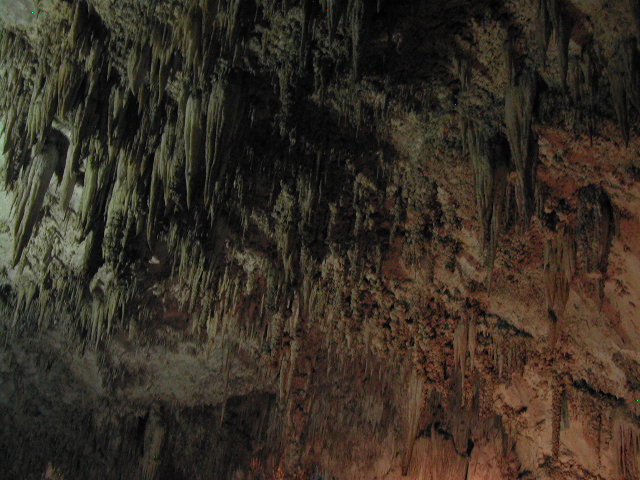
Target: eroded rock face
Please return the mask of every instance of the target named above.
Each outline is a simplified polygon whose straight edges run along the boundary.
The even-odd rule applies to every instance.
[[[228,479],[639,479],[640,301],[640,165],[637,121],[640,114],[639,2],[632,0],[597,1],[241,0],[162,1],[41,0],[35,8],[27,2],[0,2],[0,108],[3,130],[0,249],[0,468],[9,478]]]

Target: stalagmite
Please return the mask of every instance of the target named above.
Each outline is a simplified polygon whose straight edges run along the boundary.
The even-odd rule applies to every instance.
[[[13,266],[15,266],[21,259],[23,251],[32,235],[34,228],[40,217],[41,211],[50,182],[59,160],[59,154],[55,146],[46,143],[44,148],[34,154],[31,163],[23,173],[21,180],[22,184],[20,196],[16,198],[16,203],[14,215],[15,221],[13,229],[14,239]]]

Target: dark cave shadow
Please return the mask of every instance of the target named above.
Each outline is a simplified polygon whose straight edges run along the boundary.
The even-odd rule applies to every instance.
[[[495,18],[504,18],[500,0],[483,0],[475,3],[465,0],[452,1],[442,0],[400,0],[384,2],[379,13],[372,13],[371,25],[367,32],[369,40],[362,63],[363,75],[388,76],[388,81],[394,85],[408,86],[418,81],[429,82],[439,79],[452,80],[449,67],[456,50],[456,36],[463,33],[469,21],[474,18],[480,18],[490,13]]]

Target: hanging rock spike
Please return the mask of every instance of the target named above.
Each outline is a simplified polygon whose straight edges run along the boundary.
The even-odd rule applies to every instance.
[[[202,106],[201,98],[197,95],[191,94],[187,101],[185,115],[184,135],[185,157],[185,174],[187,197],[187,205],[190,209],[194,199],[194,193],[196,180],[199,176],[202,164],[203,149]]]
[[[17,199],[16,209],[14,215],[15,220],[13,229],[14,237],[13,267],[19,262],[33,232],[35,226],[41,215],[41,211],[50,182],[59,160],[59,154],[56,148],[50,144],[45,144],[43,149],[35,153],[31,163],[24,172],[21,179],[23,184],[20,195]]]
[[[513,78],[505,95],[505,122],[507,135],[511,149],[511,158],[517,172],[516,197],[520,221],[526,227],[529,223],[532,212],[536,185],[536,175],[538,158],[537,143],[537,137],[533,130],[533,108],[537,92],[535,71],[526,70]]]

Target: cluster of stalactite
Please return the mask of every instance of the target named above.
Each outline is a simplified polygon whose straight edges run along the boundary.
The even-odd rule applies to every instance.
[[[518,55],[513,45],[514,41],[510,36],[505,43],[507,80],[504,126],[492,124],[490,120],[478,118],[464,101],[472,86],[473,78],[470,60],[461,56],[454,59],[454,70],[460,81],[460,123],[463,148],[470,158],[474,176],[475,201],[480,229],[480,243],[488,271],[489,289],[499,236],[516,219],[526,229],[542,195],[537,184],[538,138],[534,128],[535,110],[541,79],[529,60]],[[551,241],[545,248],[545,278],[547,303],[553,319],[562,314],[575,268],[576,242],[586,255],[579,257],[585,262],[585,271],[605,273],[609,244],[614,231],[612,209],[606,193],[600,187],[590,186],[580,190],[579,217],[575,235],[571,228]],[[596,129],[596,104],[602,100],[598,86],[603,69],[598,59],[593,37],[582,43],[580,56],[569,59],[568,45],[574,22],[566,5],[560,0],[540,0],[537,4],[536,42],[545,59],[550,37],[555,38],[559,54],[563,87],[570,87],[574,110],[574,127],[583,124],[592,137]],[[640,102],[640,82],[638,78],[640,59],[635,36],[619,40],[608,66],[611,99],[624,139],[628,144],[630,132],[629,105],[637,109]],[[509,173],[515,171],[515,180],[511,182]],[[638,7],[632,2],[632,11]]]
[[[321,133],[303,129],[287,138],[268,137],[273,125],[268,115],[277,95],[266,98],[267,106],[250,96],[262,80],[239,63],[239,49],[244,52],[248,2],[199,2],[180,12],[172,22],[149,21],[135,39],[114,38],[90,3],[77,0],[69,24],[61,26],[62,43],[51,46],[53,54],[39,63],[32,48],[17,34],[3,31],[0,47],[8,89],[2,105],[6,135],[7,183],[16,192],[14,264],[19,264],[40,219],[47,192],[54,189],[59,204],[78,224],[85,251],[82,272],[89,279],[105,265],[116,272],[113,285],[104,285],[104,297],[93,289],[62,298],[72,299],[96,296],[86,327],[92,340],[103,339],[103,332],[111,332],[117,314],[124,313],[132,295],[113,294],[129,279],[136,257],[145,256],[145,248],[167,242],[178,266],[176,275],[190,279],[181,300],[213,336],[228,308],[237,310],[242,267],[217,265],[214,252],[198,250],[204,239],[214,240],[231,232],[247,243],[259,243],[265,234],[277,248],[279,259],[266,258],[272,277],[257,280],[255,295],[262,295],[260,311],[276,303],[293,285],[307,283],[303,291],[310,291],[309,277],[322,253],[322,225],[328,221],[330,249],[348,256],[351,270],[360,280],[365,263],[381,264],[382,250],[375,249],[376,259],[357,241],[349,252],[342,251],[343,227],[353,221],[353,235],[360,239],[376,229],[372,217],[376,209],[371,197],[380,197],[382,177],[373,181],[353,167],[370,139],[364,133],[370,113],[360,112],[355,121],[360,144],[346,153],[328,145],[334,126]],[[364,43],[363,31],[366,18],[381,8],[360,0],[327,4],[330,15],[324,16],[318,3],[304,2],[304,34],[300,51],[308,55],[309,41],[322,42],[325,36],[347,35],[353,42],[353,72],[355,76]],[[272,22],[293,6],[257,3]],[[345,176],[353,179],[354,195],[336,192],[337,179]],[[340,214],[327,218],[322,207],[333,197],[340,200]],[[268,69],[274,40],[266,36],[260,59]],[[115,44],[128,49],[128,60],[121,64],[111,54]],[[77,187],[82,188],[77,211],[69,205]],[[182,235],[190,221],[200,240]],[[279,77],[299,77],[307,72],[278,73]],[[196,306],[200,294],[218,290]],[[45,298],[43,285],[36,286],[36,297]],[[35,62],[39,68],[33,76],[27,66]],[[63,131],[67,142],[53,142]],[[324,83],[333,80],[322,73]],[[273,151],[261,146],[272,143]],[[150,312],[142,307],[140,317]]]
[[[598,47],[592,36],[581,42],[581,54],[575,58],[569,58],[569,43],[574,28],[579,23],[570,12],[570,6],[561,0],[538,0],[537,5],[536,24],[534,30],[536,44],[544,64],[550,39],[555,38],[560,63],[561,83],[564,88],[571,87],[576,119],[585,122],[590,136],[594,136],[596,128],[595,115],[598,92],[599,77],[606,71],[611,101],[625,144],[629,143],[631,129],[630,120],[630,106],[640,112],[640,54],[638,53],[637,40],[640,36],[640,29],[633,35],[629,32],[618,39],[611,52],[604,61],[600,61],[596,52]],[[630,15],[637,26],[639,17],[637,0],[629,0]]]
[[[384,117],[386,100],[371,107],[355,88],[332,105],[325,98],[345,62],[355,79],[361,76],[368,18],[384,6],[363,0],[305,0],[298,5],[273,0],[260,2],[232,1],[194,3],[167,24],[153,22],[135,39],[110,38],[90,4],[78,0],[57,52],[33,74],[27,67],[35,62],[35,52],[20,36],[3,32],[0,48],[7,88],[1,107],[7,134],[7,183],[14,189],[14,264],[27,263],[29,244],[43,215],[48,193],[55,187],[57,203],[78,226],[85,250],[80,273],[53,262],[39,282],[27,282],[15,297],[14,327],[29,323],[47,327],[52,311],[76,325],[86,342],[99,343],[121,326],[132,332],[162,317],[163,312],[136,294],[151,282],[137,271],[141,262],[166,248],[169,266],[153,279],[168,286],[180,310],[189,314],[188,333],[223,343],[230,337],[241,338],[263,355],[278,372],[282,419],[273,438],[288,437],[293,455],[300,457],[303,450],[341,452],[347,439],[368,437],[381,446],[403,404],[401,432],[393,432],[402,452],[402,473],[457,479],[467,476],[470,438],[491,438],[507,454],[510,441],[496,418],[479,420],[481,376],[505,384],[526,365],[528,334],[491,315],[454,322],[435,307],[428,313],[444,324],[432,328],[399,312],[403,307],[385,305],[369,297],[390,295],[381,274],[387,248],[396,241],[402,242],[405,262],[415,267],[425,255],[427,233],[403,231],[409,194],[400,186],[389,188],[389,150],[371,134]],[[517,68],[510,57],[503,125],[490,125],[468,117],[462,118],[462,141],[472,165],[481,243],[490,279],[499,237],[516,218],[526,227],[533,212],[536,195],[537,137],[533,127],[538,80],[535,70]],[[615,230],[612,204],[603,188],[591,186],[579,190],[578,223],[552,238],[545,247],[544,274],[547,306],[555,319],[563,314],[576,268],[606,275],[609,247]],[[144,422],[142,463],[135,466],[138,478],[152,478],[169,466],[161,460],[166,452],[179,451],[180,442],[170,443],[170,422],[155,412]],[[540,46],[545,53],[552,34],[556,37],[565,83],[571,20],[560,1],[540,0]],[[628,140],[628,102],[636,105],[637,50],[626,42],[618,60],[622,74],[611,82],[616,112]],[[299,9],[299,42],[294,49],[282,35],[264,33],[258,56],[246,32],[253,17],[287,25],[286,12]],[[398,370],[368,356],[411,344],[417,359],[421,352],[440,360],[437,374],[421,369]],[[585,48],[570,77],[574,95],[594,114],[596,73],[591,50]],[[364,392],[352,392],[354,409],[340,408],[334,418],[325,415],[346,403],[339,379],[351,380],[360,371]],[[337,108],[331,115],[293,116],[305,110],[298,93],[312,82],[311,98],[324,108]],[[431,351],[428,337],[450,336],[453,355]],[[329,48],[336,35],[350,40],[351,52],[343,58],[331,57],[339,47]],[[110,62],[111,49],[121,43],[129,50],[126,62]],[[462,90],[470,89],[470,65],[458,64]],[[325,342],[321,369],[311,351],[322,335]],[[398,377],[406,385],[401,401],[389,401]],[[553,452],[558,457],[560,421],[553,417]],[[223,478],[230,473],[215,464],[202,469]],[[562,409],[567,396],[554,396],[553,415]],[[171,464],[188,472],[187,459],[172,459]],[[632,452],[629,432],[622,434],[626,451]],[[142,448],[109,445],[106,451]],[[427,385],[440,375],[446,380],[438,386]],[[78,188],[81,192],[75,212],[72,199]],[[312,59],[313,81],[304,77]],[[396,364],[419,363],[402,357]],[[629,465],[630,453],[620,461]]]
[[[636,480],[640,479],[640,464],[639,460],[640,454],[640,433],[635,425],[623,418],[619,418],[613,425],[613,442],[616,453],[615,462],[620,479]]]

